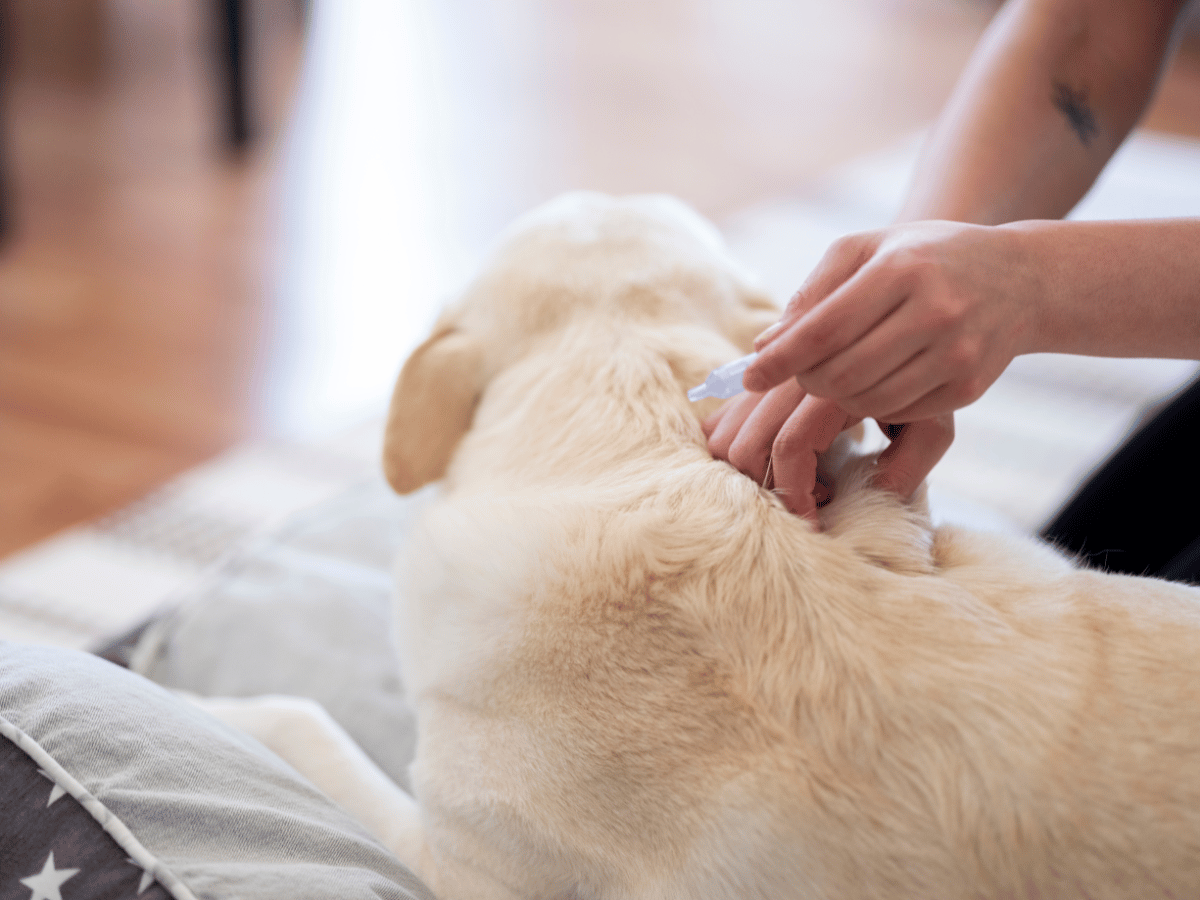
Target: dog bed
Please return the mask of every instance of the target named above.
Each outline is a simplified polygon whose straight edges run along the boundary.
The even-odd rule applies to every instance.
[[[95,656],[73,650],[0,642],[0,897],[42,900],[53,898],[231,898],[273,900],[280,898],[383,898],[413,900],[432,896],[415,877],[356,823],[270,752],[159,686]]]
[[[415,750],[415,721],[404,695],[390,638],[391,564],[412,511],[429,494],[399,499],[378,476],[296,515],[233,554],[179,602],[156,617],[127,648],[110,651],[137,672],[162,685],[207,696],[299,695],[318,700],[385,772],[407,789],[407,768]]]

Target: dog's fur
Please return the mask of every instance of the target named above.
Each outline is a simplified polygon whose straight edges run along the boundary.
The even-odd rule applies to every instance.
[[[376,829],[444,900],[507,898],[1135,898],[1200,896],[1200,589],[1087,571],[1031,540],[932,527],[921,499],[908,504],[868,487],[871,459],[825,460],[837,483],[819,528],[788,513],[777,498],[708,453],[697,416],[712,409],[684,396],[711,368],[747,351],[751,338],[779,315],[728,258],[711,226],[673,200],[576,194],[540,209],[511,228],[484,271],[404,366],[387,426],[385,470],[401,493],[442,478],[440,492],[422,514],[399,568],[399,634],[404,680],[419,713],[418,751],[412,774],[420,816],[398,790],[379,788],[362,760],[305,767]],[[276,743],[303,758],[295,736]]]

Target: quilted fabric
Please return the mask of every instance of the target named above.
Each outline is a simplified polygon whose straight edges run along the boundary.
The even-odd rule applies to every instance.
[[[432,897],[409,870],[351,819],[265,748],[141,677],[89,654],[0,641],[0,899],[75,900],[148,897],[325,900],[330,897],[411,900]]]

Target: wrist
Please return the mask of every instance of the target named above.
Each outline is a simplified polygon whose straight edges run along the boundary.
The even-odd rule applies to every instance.
[[[1200,243],[1200,218],[1093,222],[1027,221],[1000,226],[1011,234],[1025,277],[1019,290],[1029,292],[1022,304],[1030,318],[1022,352],[1057,352],[1101,356],[1135,356],[1200,359],[1200,260],[1193,249]]]
[[[1011,288],[1016,294],[1012,307],[1016,318],[1012,326],[1014,356],[1033,353],[1054,352],[1061,349],[1059,335],[1064,323],[1061,309],[1063,293],[1059,280],[1057,245],[1063,223],[1055,220],[1027,220],[995,226],[996,230],[1004,233],[1010,242]]]

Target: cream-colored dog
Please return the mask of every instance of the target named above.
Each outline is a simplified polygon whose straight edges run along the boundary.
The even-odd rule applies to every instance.
[[[715,231],[676,201],[569,195],[521,220],[509,231],[483,272],[405,365],[393,398],[385,449],[386,475],[401,493],[441,478],[441,492],[422,513],[399,567],[398,631],[404,678],[420,720],[413,803],[312,709],[244,717],[256,731],[390,844],[444,900],[527,898],[1164,898],[1200,897],[1200,589],[1086,571],[1033,541],[931,527],[926,510],[866,487],[871,460],[827,461],[838,481],[820,529],[788,513],[777,498],[708,453],[698,417],[713,408],[684,397],[712,368],[740,354],[778,313],[729,260]]]

